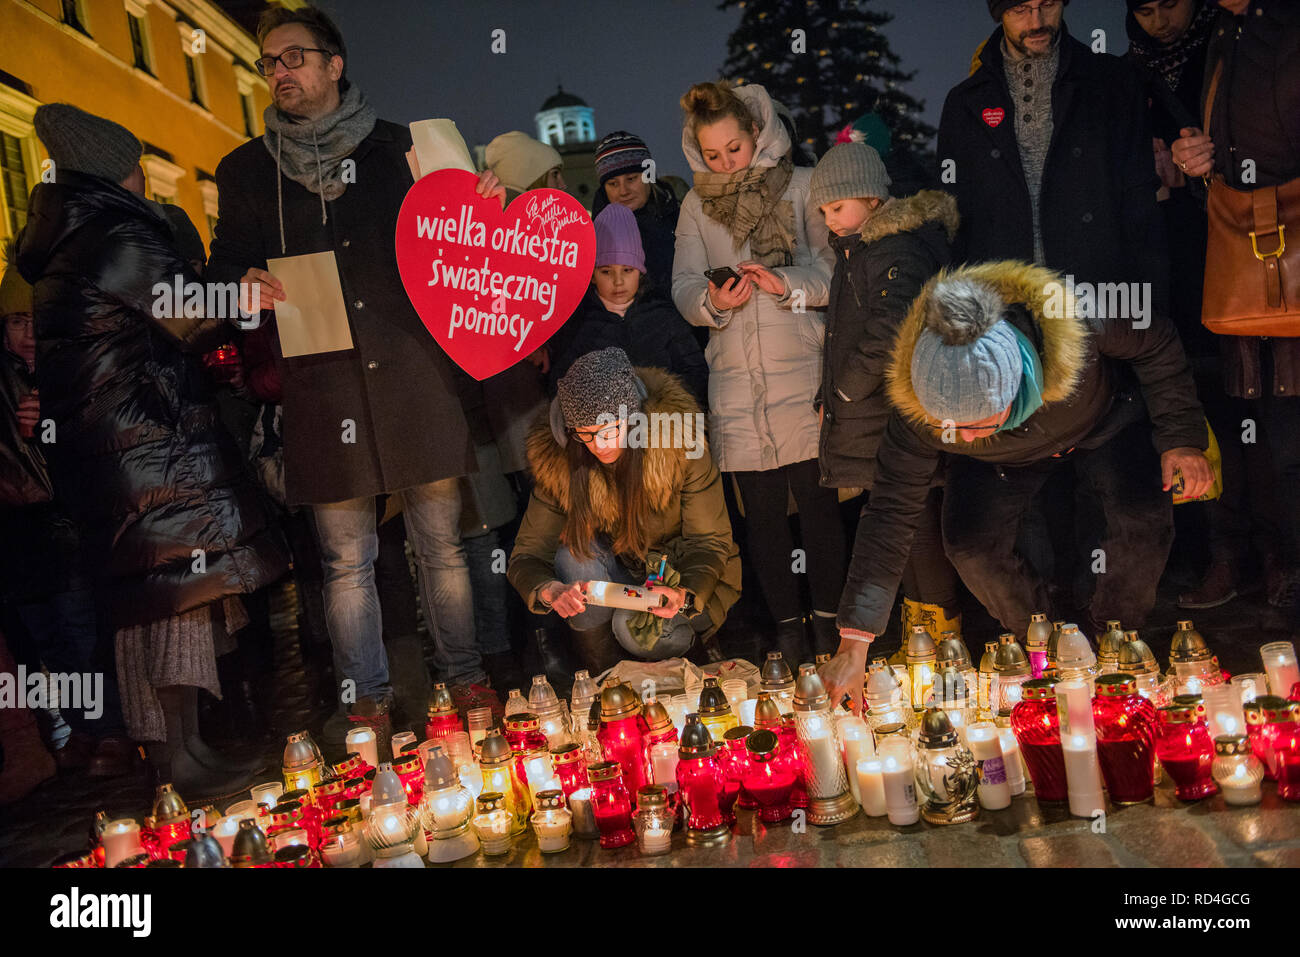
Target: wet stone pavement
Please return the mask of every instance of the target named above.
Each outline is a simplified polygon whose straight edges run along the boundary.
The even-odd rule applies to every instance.
[[[596,842],[575,839],[567,852],[542,855],[529,832],[504,856],[488,858],[480,854],[449,866],[464,867],[832,867],[1063,867],[1300,867],[1300,805],[1279,800],[1273,784],[1266,782],[1263,804],[1252,808],[1228,808],[1219,795],[1188,805],[1176,799],[1168,782],[1157,789],[1154,803],[1110,809],[1102,822],[1073,818],[1063,806],[1038,805],[1030,790],[1001,812],[982,811],[974,822],[942,828],[922,822],[902,829],[861,814],[835,827],[764,825],[742,810],[730,844],[714,848],[687,848],[682,833],[675,834],[672,854],[643,858],[633,847],[603,851]],[[68,773],[49,780],[23,801],[0,810],[0,866],[42,867],[64,852],[82,848],[92,814],[102,808],[113,817],[146,815],[153,794],[143,769],[137,775],[103,782]],[[227,748],[242,757],[259,755],[269,768],[258,779],[275,779],[285,735],[308,726],[318,736],[329,710],[313,705],[302,670],[295,625],[296,603],[290,586],[271,595],[272,624],[276,639],[276,693],[271,734]],[[1226,668],[1233,673],[1261,670],[1257,648],[1266,641],[1292,638],[1277,614],[1255,597],[1190,615]],[[1162,589],[1162,600],[1142,633],[1159,658],[1167,661],[1169,638],[1181,613]],[[722,649],[729,655],[755,659],[759,642],[752,630],[736,626],[721,634]],[[219,809],[248,795],[247,791],[214,802]],[[970,635],[969,647],[981,647]]]

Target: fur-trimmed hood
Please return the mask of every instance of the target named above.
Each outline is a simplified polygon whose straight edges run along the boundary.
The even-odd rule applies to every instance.
[[[537,487],[567,512],[570,506],[569,493],[570,474],[566,448],[568,440],[558,400],[554,399],[544,414],[540,415],[530,430],[527,440],[527,455]],[[649,416],[655,413],[679,413],[691,427],[690,437],[703,456],[709,454],[703,433],[694,430],[698,420],[685,418],[701,411],[698,404],[677,377],[661,369],[645,367],[633,367],[642,393],[642,412]],[[648,503],[653,511],[660,512],[667,508],[673,496],[683,485],[687,467],[687,451],[683,443],[672,447],[646,447],[643,474]],[[618,497],[601,468],[592,471],[590,490],[593,512],[599,531],[612,532],[620,522]]]
[[[1000,261],[941,271],[918,294],[896,336],[887,372],[887,386],[890,403],[911,423],[926,426],[941,425],[924,410],[916,395],[911,376],[912,357],[919,333],[928,325],[950,341],[972,341],[1001,319],[1006,317],[1034,342],[1043,366],[1043,406],[1069,399],[1077,388],[1089,361],[1089,323],[1076,317],[1074,299],[1066,293],[1065,279],[1054,271],[1019,261]],[[935,307],[946,289],[957,283],[972,284],[975,306],[958,320],[942,313]],[[1026,318],[1033,328],[1023,328]]]
[[[944,192],[936,190],[922,190],[911,196],[889,199],[860,227],[859,234],[864,243],[871,243],[887,236],[918,230],[928,222],[936,222],[944,228],[949,243],[955,239],[959,225],[959,216],[955,198]]]

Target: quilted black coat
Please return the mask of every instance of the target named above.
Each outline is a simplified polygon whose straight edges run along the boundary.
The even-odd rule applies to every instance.
[[[181,309],[156,318],[154,284],[199,281],[175,247],[168,225],[143,199],[110,181],[62,169],[56,182],[35,187],[29,221],[19,240],[17,267],[34,286],[38,381],[43,419],[53,419],[54,439],[46,447],[57,500],[77,519],[116,628],[159,620],[275,582],[287,568],[287,551],[231,437],[223,429],[198,356],[229,338],[230,328],[219,318],[185,317]]]

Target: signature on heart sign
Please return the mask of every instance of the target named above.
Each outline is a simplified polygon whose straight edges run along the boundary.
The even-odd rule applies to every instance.
[[[559,329],[581,302],[592,276],[595,256],[595,230],[590,216],[574,198],[556,189],[537,189],[520,195],[503,211],[498,200],[477,195],[477,176],[462,170],[446,168],[423,177],[409,189],[398,216],[395,241],[399,272],[409,299],[429,332],[455,362],[478,381],[497,374],[534,352]]]

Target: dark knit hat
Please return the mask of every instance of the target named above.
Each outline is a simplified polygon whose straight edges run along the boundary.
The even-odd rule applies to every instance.
[[[59,168],[101,177],[119,184],[128,178],[140,161],[143,151],[141,142],[125,127],[66,103],[53,103],[40,106],[34,114],[34,129],[56,166],[56,176]]]
[[[641,409],[641,400],[636,378],[627,355],[620,347],[610,347],[587,353],[575,360],[557,386],[557,394],[566,426],[570,429],[590,427],[600,422],[612,423],[620,417],[621,412],[635,412]]]
[[[988,0],[988,6],[990,14],[995,21],[1000,21],[1004,13],[1010,8],[1026,1],[1024,0]],[[1064,5],[1068,5],[1069,0],[1062,0]]]
[[[612,177],[634,172],[639,173],[644,172],[643,162],[652,157],[645,143],[639,138],[625,131],[615,131],[602,138],[596,148],[595,165],[601,187]]]

